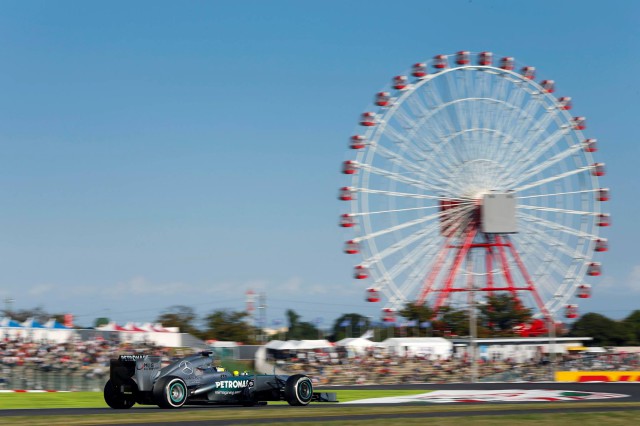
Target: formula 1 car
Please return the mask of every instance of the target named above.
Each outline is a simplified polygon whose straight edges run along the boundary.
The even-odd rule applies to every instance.
[[[104,388],[104,399],[108,406],[115,409],[129,409],[135,404],[157,405],[162,408],[179,408],[185,405],[222,404],[250,406],[266,404],[266,401],[287,401],[290,405],[307,406],[311,401],[324,402],[337,402],[336,393],[314,392],[309,376],[298,374],[290,376],[240,373],[236,372],[230,373],[219,367],[214,366],[212,352],[206,351],[176,361],[164,367],[161,366],[161,357],[145,355],[122,355],[110,361],[110,377]]]

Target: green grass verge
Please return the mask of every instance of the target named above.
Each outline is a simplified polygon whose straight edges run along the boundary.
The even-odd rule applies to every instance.
[[[6,393],[0,394],[0,409],[11,409],[72,408],[92,408],[107,407],[101,392],[70,392],[68,393]],[[422,391],[410,390],[342,390],[336,391],[329,389],[319,389],[322,391],[337,392],[339,402],[346,402],[360,399],[393,396],[413,395],[428,392],[427,390]],[[268,404],[286,404],[286,402],[271,402]]]

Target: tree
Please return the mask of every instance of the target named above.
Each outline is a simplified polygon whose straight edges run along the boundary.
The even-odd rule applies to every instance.
[[[515,335],[513,330],[515,326],[523,323],[527,323],[532,317],[532,313],[531,309],[524,307],[518,298],[510,293],[500,293],[486,298],[486,304],[480,304],[480,321],[482,325],[500,336],[511,336]]]
[[[99,317],[94,320],[94,327],[97,328],[101,326],[106,325],[109,323],[109,318],[103,317]]]
[[[574,337],[592,337],[594,346],[623,346],[635,340],[634,329],[630,327],[629,322],[620,322],[612,320],[600,314],[594,313],[587,313],[575,322],[573,324],[570,329],[569,336]]]
[[[310,340],[318,338],[319,332],[316,326],[309,322],[300,321],[301,316],[292,310],[287,310],[286,315],[288,319],[289,327],[287,334],[287,339],[296,340],[303,340],[308,339]]]
[[[207,328],[203,335],[207,339],[213,339],[223,341],[231,341],[240,342],[248,344],[256,344],[255,337],[257,333],[256,329],[247,323],[248,316],[248,312],[240,312],[224,310],[216,310],[205,317],[205,323]]]
[[[184,305],[175,305],[168,308],[161,313],[155,321],[161,323],[164,327],[179,327],[180,331],[184,333],[188,333],[198,337],[203,337],[203,333],[194,325],[194,322],[197,318],[197,316],[192,308]]]
[[[429,333],[431,328],[433,325],[433,321],[434,313],[432,309],[426,305],[419,305],[414,302],[407,302],[403,309],[399,311],[399,315],[406,319],[410,323],[415,323],[415,327],[407,327],[407,335],[411,337],[424,335],[425,337]],[[421,327],[421,325],[427,323],[431,324],[429,328]]]
[[[629,346],[640,346],[640,310],[635,310],[623,320],[623,322],[633,334],[634,338],[630,341],[626,343]]]
[[[469,315],[467,310],[457,310],[444,305],[439,311],[438,319],[434,323],[434,330],[437,334],[459,336],[469,336]]]
[[[355,337],[372,325],[368,317],[362,315],[357,313],[342,314],[334,323],[332,330],[331,340],[336,341],[340,340],[346,337]]]
[[[23,322],[30,318],[32,318],[41,323],[48,321],[52,316],[52,315],[48,313],[41,307],[38,307],[30,309],[26,309],[5,313],[5,315],[9,316],[13,319],[19,322]]]

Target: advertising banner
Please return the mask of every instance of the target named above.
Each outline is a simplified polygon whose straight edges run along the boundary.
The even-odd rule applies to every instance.
[[[640,382],[640,371],[559,371],[555,373],[555,380],[558,382]]]

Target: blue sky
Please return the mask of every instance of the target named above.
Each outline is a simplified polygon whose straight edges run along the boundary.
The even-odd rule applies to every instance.
[[[640,111],[640,5],[636,2],[544,1],[540,2],[484,1],[423,2],[339,1],[137,2],[3,1],[0,17],[0,243],[0,298],[11,297],[19,310],[39,306],[51,312],[72,312],[84,326],[103,315],[121,322],[153,320],[162,309],[174,304],[192,305],[202,314],[220,308],[243,309],[245,291],[267,292],[268,319],[283,318],[284,309],[294,309],[309,321],[322,316],[325,326],[345,311],[378,316],[378,309],[363,302],[363,285],[350,279],[354,260],[341,252],[345,236],[335,224],[344,206],[336,199],[337,188],[345,184],[338,167],[346,157],[346,140],[374,94],[413,63],[440,53],[487,50],[535,65],[540,77],[555,79],[559,94],[572,96],[576,114],[588,117],[587,136],[599,138],[598,160],[608,164],[603,186],[611,187],[613,227],[606,232],[611,248],[603,260],[604,275],[593,282],[595,296],[580,307],[618,319],[640,306],[639,197],[637,122]]]

